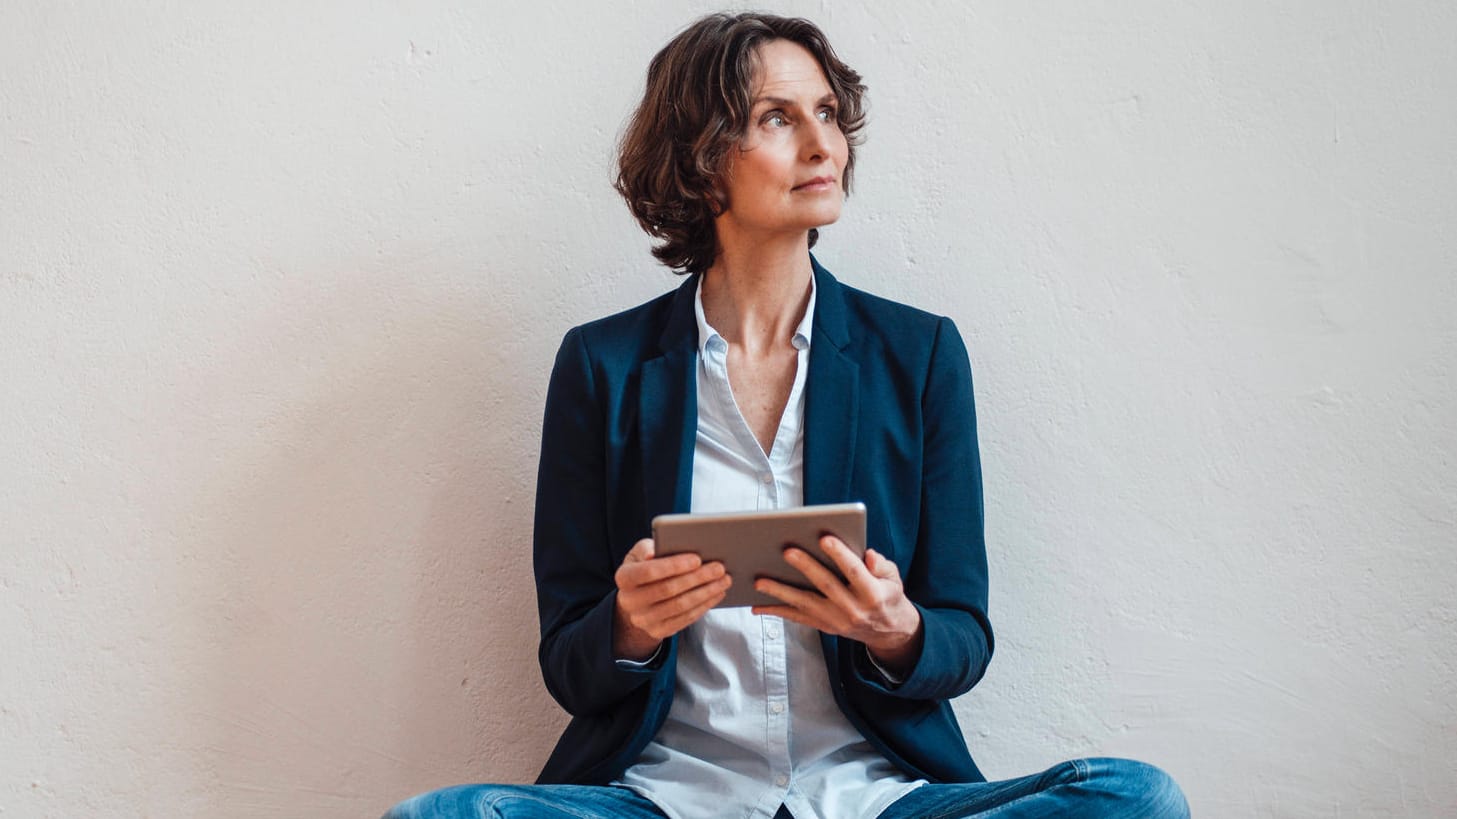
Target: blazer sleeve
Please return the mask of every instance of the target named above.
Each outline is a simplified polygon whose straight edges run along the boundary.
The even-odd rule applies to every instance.
[[[581,328],[573,328],[562,341],[549,383],[542,430],[533,537],[533,558],[541,632],[538,657],[547,690],[568,713],[579,717],[608,711],[659,672],[659,665],[637,668],[617,664],[612,654],[612,635],[616,590],[614,578],[616,568],[609,542],[606,507],[605,410]]]
[[[952,320],[942,317],[938,323],[920,403],[923,423],[922,462],[919,522],[914,551],[908,565],[900,566],[907,596],[922,612],[923,643],[920,655],[907,677],[893,684],[871,666],[862,646],[863,662],[855,662],[855,682],[898,698],[944,701],[966,693],[982,678],[991,658],[994,643],[988,615],[988,579],[984,532],[984,511],[971,370],[966,348]]]

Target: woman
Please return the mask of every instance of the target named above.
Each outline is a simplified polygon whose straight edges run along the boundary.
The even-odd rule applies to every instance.
[[[422,795],[397,807],[390,816],[894,817],[1187,816],[1179,787],[1154,767],[1120,759],[1075,760],[1025,778],[987,784],[968,753],[948,700],[972,688],[991,657],[979,466],[969,364],[960,336],[948,320],[842,286],[809,253],[820,227],[837,221],[851,177],[865,86],[807,21],[757,14],[717,15],[697,21],[666,46],[650,65],[646,93],[622,142],[617,188],[642,226],[661,242],[654,255],[689,278],[673,294],[570,331],[562,342],[547,395],[535,525],[535,564],[542,631],[540,660],[547,687],[573,718],[535,786],[463,786]],[[785,551],[785,561],[814,583],[810,592],[765,579],[733,578],[693,555],[655,556],[649,521],[658,513],[769,509],[849,500],[867,503],[869,549],[862,561],[833,536]],[[751,582],[780,605],[714,609],[734,582]],[[811,549],[836,562],[846,581],[818,566]]]

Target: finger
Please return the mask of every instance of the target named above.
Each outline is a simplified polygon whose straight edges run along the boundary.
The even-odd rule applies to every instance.
[[[844,582],[818,560],[807,552],[796,547],[791,547],[784,550],[784,558],[789,565],[797,570],[826,598],[833,602],[837,607],[848,611],[856,606],[856,593],[846,586]]]
[[[703,616],[717,604],[718,600],[711,600],[692,610],[677,616],[659,625],[658,630],[662,635],[661,639],[665,639],[678,633],[698,622]]]
[[[625,560],[616,573],[615,579],[619,588],[641,586],[693,571],[703,565],[700,556],[694,553],[682,553],[664,557],[637,561]]]
[[[776,606],[755,606],[751,608],[751,614],[775,616],[821,631],[829,633],[835,633],[832,625],[811,613],[795,607],[786,605]]]
[[[868,569],[865,562],[839,538],[833,535],[825,535],[819,539],[819,548],[835,565],[844,577],[846,583],[858,596],[863,596],[872,589],[875,577]]]
[[[801,609],[820,611],[826,606],[835,607],[825,596],[815,591],[806,590],[769,578],[760,578],[753,583],[755,590],[775,598],[791,606]]]
[[[677,597],[654,606],[648,613],[652,624],[649,628],[665,637],[675,633],[697,621],[708,611],[722,601],[732,584],[732,579],[726,575],[716,580],[698,587]]]
[[[878,578],[888,580],[893,579],[897,581],[901,579],[896,564],[873,549],[866,549],[866,567],[872,575]]]
[[[725,570],[722,563],[715,562],[704,565],[692,571],[640,586],[632,590],[632,596],[638,600],[654,604],[672,599],[725,576]]]

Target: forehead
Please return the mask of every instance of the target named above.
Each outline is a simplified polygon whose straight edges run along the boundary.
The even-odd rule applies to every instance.
[[[811,96],[817,98],[831,91],[829,84],[818,62],[810,51],[800,44],[787,40],[778,39],[767,42],[757,48],[752,93],[753,98],[769,95],[780,97]]]

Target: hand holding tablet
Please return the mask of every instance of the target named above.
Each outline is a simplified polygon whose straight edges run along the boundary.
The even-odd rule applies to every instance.
[[[734,583],[717,607],[776,605],[782,602],[755,590],[753,580],[767,576],[804,589],[813,588],[808,580],[785,562],[782,552],[786,546],[798,546],[843,580],[843,575],[818,549],[820,536],[835,535],[863,560],[865,552],[866,509],[863,503],[854,503],[808,506],[772,511],[717,514],[679,514],[661,515],[653,519],[653,536],[659,557],[688,552],[699,554],[704,563],[721,562]]]

